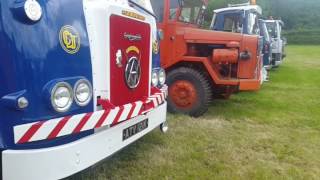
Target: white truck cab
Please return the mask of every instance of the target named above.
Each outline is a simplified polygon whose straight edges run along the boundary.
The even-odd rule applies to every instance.
[[[266,20],[267,27],[270,35],[272,39],[272,45],[271,45],[273,60],[273,66],[278,67],[281,63],[282,65],[283,60],[285,57],[285,46],[287,42],[286,41],[282,36],[282,28],[284,25],[283,21],[279,20]]]

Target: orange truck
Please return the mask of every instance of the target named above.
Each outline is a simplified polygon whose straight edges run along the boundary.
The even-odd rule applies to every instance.
[[[168,110],[173,113],[183,113],[195,117],[203,115],[207,110],[214,97],[220,96],[229,97],[232,93],[240,91],[255,91],[259,90],[262,82],[262,47],[259,36],[255,35],[249,35],[226,32],[220,32],[202,29],[203,20],[205,11],[208,4],[208,0],[151,0],[153,8],[157,17],[157,21],[161,39],[161,51],[162,67],[166,68],[167,78],[167,83],[169,87]]]

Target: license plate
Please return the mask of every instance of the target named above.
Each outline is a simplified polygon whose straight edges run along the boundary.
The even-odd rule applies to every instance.
[[[130,126],[130,127],[123,130],[123,141],[124,141],[135,135],[144,130],[148,128],[148,119],[144,120],[132,126]]]

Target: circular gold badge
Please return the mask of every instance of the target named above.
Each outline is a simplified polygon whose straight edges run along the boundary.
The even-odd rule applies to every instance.
[[[155,40],[152,44],[153,53],[156,54],[160,53],[159,52],[159,44],[157,40]]]
[[[66,52],[70,54],[74,54],[78,52],[80,48],[80,37],[78,32],[74,27],[67,25],[65,26],[63,26],[60,31],[59,36],[60,43],[62,47]]]

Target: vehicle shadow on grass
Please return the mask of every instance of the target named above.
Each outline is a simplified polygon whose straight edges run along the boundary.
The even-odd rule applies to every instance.
[[[156,147],[161,146],[166,141],[162,138],[160,130],[157,128],[153,130],[155,131],[144,136],[140,139],[128,146],[122,149],[111,156],[99,162],[93,166],[87,169],[69,177],[63,180],[85,180],[108,179],[119,179],[113,176],[117,171],[124,168],[128,168],[128,164],[132,164],[143,157],[139,157],[142,155],[153,150]]]

